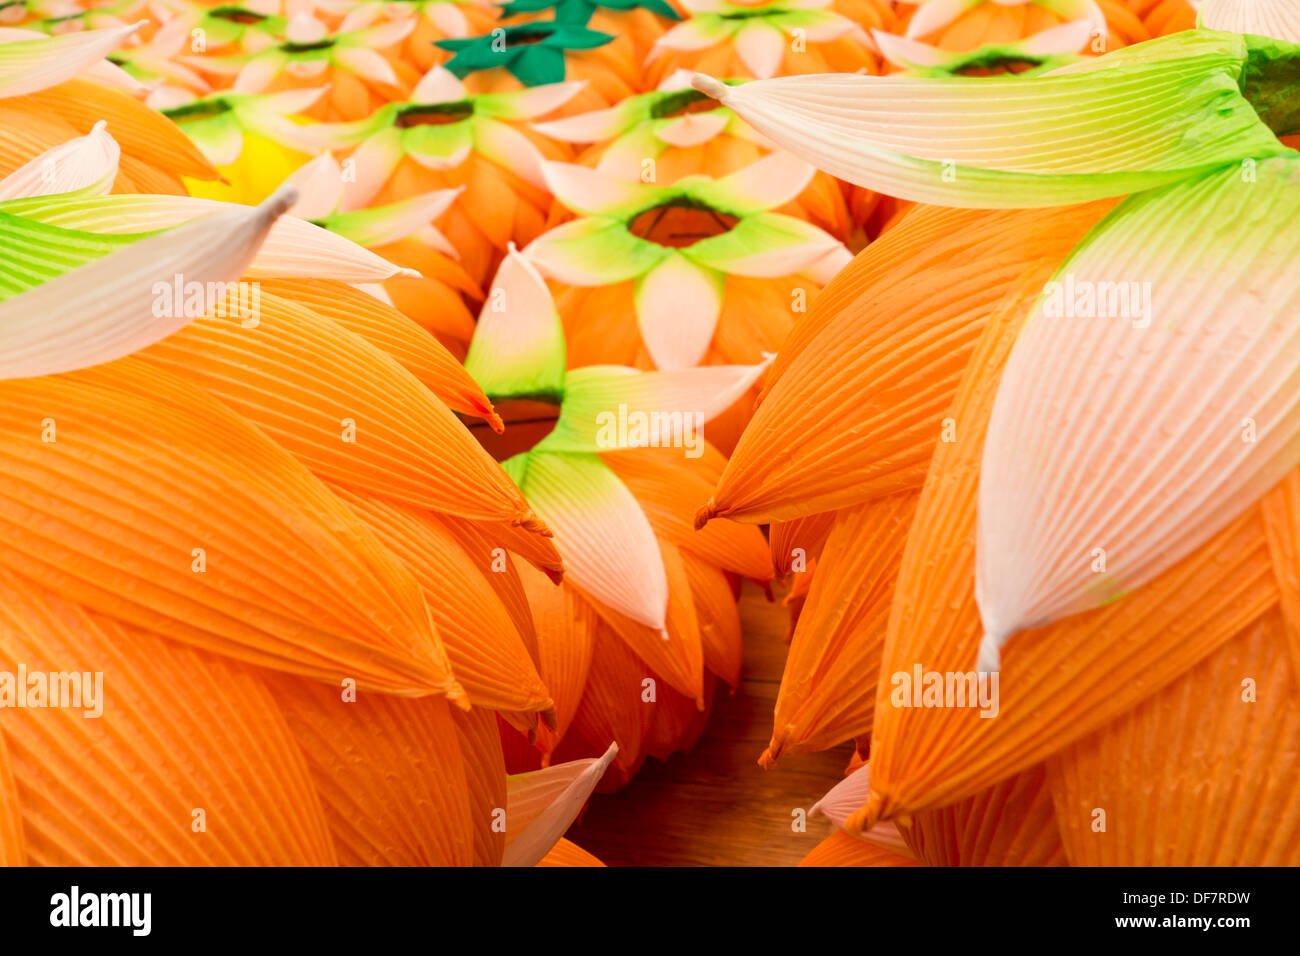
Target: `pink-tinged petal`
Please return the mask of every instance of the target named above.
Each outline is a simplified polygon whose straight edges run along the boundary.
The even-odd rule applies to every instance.
[[[36,157],[0,181],[0,201],[86,190],[86,194],[106,195],[111,189],[119,167],[120,147],[106,131],[106,124],[101,121],[94,125],[90,133],[57,146]]]
[[[617,216],[653,206],[660,195],[665,194],[665,190],[618,178],[583,166],[552,161],[542,163],[542,171],[546,186],[558,201],[573,211],[586,215],[597,216],[602,215]]]
[[[733,11],[733,5],[727,0],[681,0],[681,5],[693,15],[708,14],[721,14]]]
[[[472,130],[474,148],[481,155],[513,173],[539,189],[547,189],[547,181],[542,172],[544,158],[533,142],[517,130],[505,123],[484,116],[473,116],[466,126]]]
[[[288,214],[276,222],[246,272],[249,278],[328,278],[350,283],[383,281],[396,275],[419,276],[414,271],[400,268],[343,237]],[[116,195],[71,201],[64,199],[22,201],[21,216],[61,227],[113,234],[133,234],[171,228],[196,219],[243,209],[247,207],[201,198],[164,195]]]
[[[200,55],[185,55],[178,58],[181,62],[194,69],[206,73],[234,77],[238,75],[249,63],[249,57],[242,55],[220,57]]]
[[[364,247],[384,246],[412,236],[441,216],[462,192],[463,187],[420,194],[394,203],[333,215],[325,225],[331,230]]]
[[[823,287],[827,285],[834,277],[840,271],[852,261],[853,255],[846,247],[839,245],[823,257],[804,269],[801,273]]]
[[[915,38],[928,35],[949,25],[963,13],[977,5],[982,0],[923,0],[910,21],[906,33],[906,38]]]
[[[297,189],[298,199],[289,211],[291,215],[307,220],[322,219],[333,213],[337,207],[341,196],[343,181],[342,171],[337,161],[330,153],[326,152],[295,171],[286,181]]]
[[[655,135],[654,123],[640,123],[616,138],[603,153],[595,168],[603,174],[626,180],[638,181],[643,173],[645,159],[659,157],[668,146]]]
[[[705,143],[713,139],[723,131],[731,120],[731,116],[723,111],[708,113],[690,114],[676,118],[658,128],[655,132],[656,137],[670,145],[681,148],[687,148]]]
[[[552,453],[540,450],[540,445],[528,453],[509,460],[503,464],[536,512],[554,533],[553,541],[563,561],[567,579],[596,601],[656,631],[665,632],[668,601],[667,578],[657,540],[641,506],[608,466],[595,454]]]
[[[656,366],[661,369],[693,368],[702,360],[712,340],[721,309],[724,289],[724,277],[716,271],[698,266],[679,253],[673,252],[637,281],[635,292],[636,317],[644,343]]]
[[[1264,36],[1300,44],[1300,7],[1291,0],[1202,0],[1198,10],[1198,27],[1228,32]]]
[[[289,61],[288,55],[278,50],[269,50],[253,57],[240,68],[232,87],[233,92],[247,94],[257,94],[263,92],[284,70]],[[210,65],[216,62],[214,58],[207,61]]]
[[[465,16],[454,2],[429,4],[425,9],[425,14],[441,34],[448,38],[463,38],[470,35],[470,27]]]
[[[348,211],[366,207],[385,184],[403,157],[403,138],[400,130],[390,127],[378,131],[363,142],[352,154],[354,179],[344,182],[341,210]]]
[[[456,260],[460,258],[460,253],[441,231],[429,224],[412,234],[412,238]]]
[[[303,113],[317,102],[328,90],[328,86],[287,90],[262,95],[254,100],[241,103],[238,108],[241,116],[256,118],[269,114],[274,115],[293,115]]]
[[[203,284],[232,282],[243,274],[273,225],[296,198],[292,188],[283,188],[259,207],[228,206],[225,212],[161,235],[141,240],[0,303],[0,379],[37,377],[82,369],[118,359],[161,340],[199,317],[180,307],[160,309],[159,283],[170,289],[174,277]]]
[[[882,30],[872,29],[871,36],[882,56],[895,66],[904,69],[941,67],[953,61],[955,57],[953,53],[919,41],[889,33]]]
[[[550,138],[566,142],[589,143],[600,142],[618,135],[626,125],[626,109],[619,105],[557,120],[529,124],[533,129]]]
[[[49,88],[71,78],[98,63],[115,50],[144,24],[140,23],[120,28],[86,31],[28,40],[19,40],[0,44],[0,98],[19,96]]]
[[[655,40],[649,59],[653,59],[667,52],[691,52],[705,49],[715,46],[731,36],[734,26],[726,21],[714,19],[688,20],[673,27]]]
[[[765,157],[739,170],[713,182],[699,184],[694,190],[696,196],[725,211],[741,216],[770,209],[792,201],[806,189],[816,171],[812,165],[791,153],[782,150]]]
[[[821,814],[831,821],[836,827],[843,829],[848,818],[863,806],[870,791],[869,780],[869,765],[864,765],[838,783],[810,808],[810,815]],[[896,824],[890,820],[876,824],[861,837],[867,841],[914,859],[916,855],[907,844]]]
[[[502,119],[530,119],[548,114],[567,103],[587,86],[586,81],[572,81],[542,85],[510,93],[481,95],[475,99],[476,110],[483,114]]]
[[[734,41],[737,54],[748,70],[758,79],[767,79],[775,75],[779,69],[785,52],[787,39],[780,29],[768,23],[762,22],[750,22],[740,29]]]
[[[507,776],[506,834],[502,866],[534,866],[556,845],[577,817],[618,752],[617,744],[612,743],[600,758],[586,758],[558,764],[537,771]]]
[[[998,670],[1000,647],[1017,632],[1120,599],[1167,570],[1231,522],[1300,463],[1300,335],[1293,320],[1300,300],[1300,274],[1293,265],[1300,248],[1300,157],[1261,160],[1248,177],[1235,166],[1128,199],[1097,226],[1054,275],[1019,335],[1000,383],[984,447],[979,488],[975,593],[985,631],[977,667]]]
[[[1086,49],[1093,35],[1095,27],[1090,20],[1085,19],[1064,24],[1041,31],[1019,42],[1017,48],[1028,54],[1042,56],[1077,53]]]
[[[685,69],[677,69],[667,76],[657,87],[657,91],[672,92],[690,88],[693,71]]]
[[[329,29],[324,23],[309,14],[303,13],[290,18],[286,28],[286,38],[290,43],[299,44],[310,44],[319,42],[329,37]]]
[[[817,16],[817,21],[799,26],[803,31],[805,40],[814,43],[830,42],[846,35],[852,35],[861,42],[868,43],[869,39],[865,31],[853,21],[840,15],[827,12]]]
[[[763,213],[742,219],[729,232],[699,241],[681,253],[699,264],[730,274],[759,278],[778,278],[801,272],[842,246],[834,237],[805,221],[778,213]]]
[[[567,373],[563,410],[553,432],[536,447],[556,451],[606,451],[645,445],[632,430],[616,428],[621,405],[628,411],[659,418],[646,418],[647,424],[658,421],[658,445],[687,448],[700,427],[728,408],[758,382],[771,362],[772,356],[755,365],[709,366],[667,371],[643,372],[623,366],[586,366]],[[648,445],[657,444],[652,433]]]
[[[142,83],[121,67],[107,60],[103,60],[88,67],[81,76],[85,78],[126,92],[134,97],[143,96],[150,88]],[[206,89],[207,85],[200,80],[198,89]]]
[[[525,254],[547,276],[572,285],[589,287],[606,285],[632,279],[647,272],[670,253],[667,248],[640,239],[630,233],[622,220],[596,217],[575,220],[555,227],[533,241],[525,250]]]
[[[364,47],[377,50],[392,46],[402,41],[414,30],[416,23],[412,17],[387,22],[361,32],[354,36],[341,38],[341,43],[350,46]]]
[[[302,80],[319,78],[323,81],[330,66],[325,60],[313,60],[291,59],[284,65],[284,72],[295,79]]]
[[[318,7],[334,14],[343,13],[343,18],[334,32],[337,35],[352,33],[367,28],[373,24],[382,10],[380,3],[365,2],[358,4],[349,4],[350,9],[338,9],[330,10],[327,6],[308,0],[299,0],[304,13],[310,14],[313,7]],[[409,18],[410,11],[400,11],[405,18]]]
[[[332,60],[335,64],[344,67],[358,77],[380,85],[398,86],[400,81],[389,62],[380,54],[374,50],[362,48],[340,46],[333,51]]]
[[[169,110],[192,103],[198,98],[193,90],[170,84],[165,84],[153,89],[145,99],[146,104],[153,109],[160,111]]]
[[[413,90],[410,102],[417,104],[433,104],[447,102],[456,102],[466,98],[466,93],[463,85],[457,77],[440,65],[435,65],[422,77]]]
[[[485,392],[496,401],[517,396],[562,396],[565,375],[566,351],[562,325],[549,289],[538,270],[512,245],[498,270],[479,317],[464,367]]]

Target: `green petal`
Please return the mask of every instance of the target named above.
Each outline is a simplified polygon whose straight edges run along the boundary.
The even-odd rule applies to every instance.
[[[499,269],[488,294],[471,342],[465,365],[468,372],[494,401],[523,398],[557,400],[563,395],[566,360],[565,340],[560,319],[545,281],[533,265],[512,248]]]
[[[612,218],[590,217],[563,224],[537,238],[526,250],[530,259],[547,275],[569,284],[588,287],[617,283],[642,275],[671,253],[670,249],[638,238],[630,233],[624,222]]]
[[[1192,31],[1145,43],[1041,77],[941,78],[881,77],[844,74],[787,77],[726,87],[704,78],[697,81],[759,131],[820,168],[859,185],[909,200],[972,208],[1034,207],[1069,204],[1147,190],[1248,158],[1260,159],[1289,152],[1259,119],[1238,88],[1248,49],[1241,37]]]
[[[7,299],[143,238],[142,235],[105,235],[55,227],[0,211],[0,248],[7,250],[0,260],[0,301]]]
[[[1259,36],[1246,36],[1247,60],[1241,80],[1242,93],[1255,109],[1261,120],[1279,137],[1300,132],[1300,45]]]

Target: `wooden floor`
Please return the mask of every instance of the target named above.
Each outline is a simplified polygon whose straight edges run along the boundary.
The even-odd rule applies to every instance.
[[[792,832],[793,809],[807,809],[841,778],[852,750],[849,744],[828,752],[782,756],[773,770],[763,770],[756,762],[771,737],[773,708],[787,650],[782,640],[788,613],[780,604],[769,604],[761,592],[747,583],[740,605],[745,635],[745,651],[741,685],[732,696],[723,688],[714,704],[710,723],[693,751],[676,755],[665,764],[650,758],[632,783],[614,795],[595,794],[583,817],[566,836],[612,866],[628,865],[787,866],[796,864],[832,830],[825,818],[808,818],[806,833]]]

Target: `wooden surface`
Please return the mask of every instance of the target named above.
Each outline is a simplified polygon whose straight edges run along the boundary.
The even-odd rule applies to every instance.
[[[693,751],[676,755],[664,763],[649,758],[633,782],[614,795],[596,794],[582,818],[566,836],[610,865],[790,866],[796,864],[832,830],[825,818],[808,818],[805,834],[792,831],[793,809],[807,809],[841,778],[852,751],[849,744],[822,753],[783,755],[772,770],[763,770],[756,762],[771,737],[772,714],[787,649],[782,640],[788,617],[780,603],[768,603],[761,591],[747,584],[740,603],[745,646],[741,685],[732,696],[722,687],[714,704],[710,722]]]

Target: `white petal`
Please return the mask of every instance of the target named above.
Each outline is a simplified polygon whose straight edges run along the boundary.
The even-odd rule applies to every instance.
[[[0,303],[0,379],[33,377],[75,370],[119,359],[166,337],[199,316],[188,315],[180,302],[167,307],[160,297],[178,278],[184,283],[227,283],[241,277],[274,224],[296,198],[293,189],[286,186],[258,207],[228,207],[225,211],[158,236],[147,238]]]
[[[0,181],[0,201],[12,199],[88,190],[90,194],[103,195],[110,191],[118,170],[120,147],[106,131],[106,124],[100,120],[92,129],[90,134],[70,140],[41,154]]]
[[[506,833],[503,866],[533,866],[551,850],[572,824],[618,752],[618,746],[612,742],[601,758],[587,758],[554,765],[541,770],[507,777]]]

